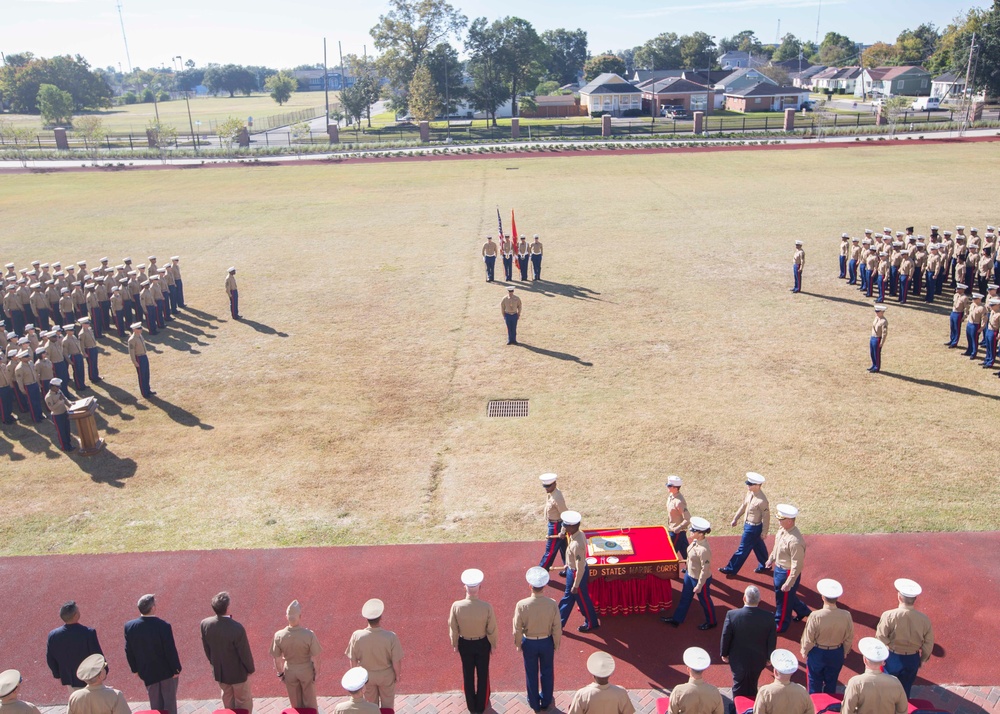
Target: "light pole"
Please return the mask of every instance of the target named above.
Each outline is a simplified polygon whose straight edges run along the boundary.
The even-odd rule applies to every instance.
[[[188,92],[185,88],[184,94],[189,120],[189,125],[194,145],[194,149],[196,154],[198,153],[199,144],[198,137],[195,133],[189,100]],[[183,65],[182,57],[179,55],[174,58],[175,64]]]

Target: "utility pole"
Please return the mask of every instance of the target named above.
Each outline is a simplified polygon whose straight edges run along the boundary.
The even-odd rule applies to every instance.
[[[328,125],[330,113],[329,98],[329,80],[327,64],[327,46],[326,39],[324,36],[323,41],[323,52],[324,60],[323,64],[324,74],[324,86],[325,100],[326,120],[325,124]]]
[[[122,5],[120,0],[118,1],[117,6],[123,38],[130,75],[132,72],[132,68],[124,25],[122,11]]]
[[[976,35],[974,31],[971,41],[963,94],[963,99],[964,115],[960,135],[965,131],[970,121],[971,113],[971,101],[972,97],[971,93],[970,78],[972,67],[972,60],[974,52],[976,48]]]
[[[341,90],[345,89],[346,83],[345,70],[343,58],[341,42],[338,40],[338,49],[340,61]]]

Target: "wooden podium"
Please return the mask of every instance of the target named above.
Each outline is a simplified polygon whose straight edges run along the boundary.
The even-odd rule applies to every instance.
[[[85,456],[91,456],[97,454],[105,445],[104,440],[99,435],[94,414],[97,410],[97,400],[93,397],[87,397],[71,404],[68,411],[70,420],[76,424],[77,433],[80,440],[80,453]]]

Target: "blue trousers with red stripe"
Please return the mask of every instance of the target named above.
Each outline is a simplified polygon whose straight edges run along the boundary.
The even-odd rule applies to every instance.
[[[137,355],[137,366],[136,366],[141,395],[147,397],[151,395],[150,380],[150,373],[148,357],[145,355]]]
[[[585,566],[579,574],[571,569],[567,570],[566,582],[564,594],[559,603],[559,609],[563,627],[565,627],[574,605],[577,604],[587,626],[592,627],[599,626],[595,607],[589,593],[588,583],[589,579],[589,568]],[[577,592],[572,592],[575,579],[578,574],[580,578]]]
[[[840,268],[839,278],[842,279],[846,278],[847,266],[847,260],[846,256],[841,255],[839,258],[839,270]]]
[[[905,274],[900,274],[898,279],[899,283],[899,302],[904,305],[907,301],[910,278]]]
[[[911,689],[917,676],[921,661],[919,653],[908,655],[900,655],[890,651],[889,656],[884,665],[884,671],[898,679],[902,685],[908,700],[909,698]]]
[[[793,292],[799,292],[801,289],[801,279],[802,281],[801,267],[797,264],[793,264]]]
[[[787,592],[781,590],[787,579],[789,571],[783,567],[774,565],[773,580],[776,602],[775,620],[777,632],[782,633],[788,629],[792,618],[792,613],[801,617],[806,617],[811,610],[796,596],[800,580],[800,576],[796,578],[795,582]]]
[[[985,331],[985,342],[986,354],[983,365],[987,367],[992,367],[996,358],[997,332],[988,328]]]
[[[844,652],[842,646],[831,649],[822,649],[814,646],[807,655],[807,668],[808,690],[810,694],[817,693],[836,694],[839,675],[844,663]]]
[[[688,551],[688,541],[686,531],[682,530],[677,532],[670,532],[669,535],[671,542],[676,554],[678,554],[681,558],[686,559]]]
[[[239,299],[238,294],[238,290],[232,290],[229,295],[230,299],[231,315],[233,319],[237,319],[239,316],[239,310],[238,305]],[[489,280],[492,281],[492,266],[488,263]]]
[[[564,566],[566,561],[566,553],[567,543],[565,538],[547,538],[546,543],[546,547],[541,560],[539,566],[547,570],[554,564],[557,553],[561,555]],[[558,534],[561,527],[561,522],[556,522],[548,521],[547,536],[553,536]]]
[[[35,384],[25,384],[25,391],[31,417],[34,422],[40,422],[43,420],[42,409],[42,401],[39,386],[36,382]]]
[[[165,320],[169,319],[166,314],[167,306],[166,301],[161,299],[156,301],[157,309],[157,321],[158,325],[161,329],[165,329]]]
[[[158,333],[157,322],[157,309],[155,303],[146,307],[146,316],[147,328],[152,336]]]
[[[682,623],[686,617],[690,605],[695,596],[694,588],[697,584],[696,580],[688,574],[685,574],[680,598],[671,618],[678,623]],[[710,589],[713,579],[709,577],[700,591],[697,595],[698,601],[702,608],[706,624],[718,624],[714,611],[714,603],[711,598]]]
[[[848,284],[853,285],[857,285],[858,269],[858,261],[854,259],[848,260],[848,266],[849,280]]]
[[[103,316],[98,306],[90,309],[89,313],[90,313],[91,324],[93,329],[95,338],[100,339],[103,335]]]
[[[949,346],[957,346],[961,332],[961,320],[963,313],[952,311],[950,314],[950,331]]]
[[[70,380],[69,373],[69,367],[67,361],[65,360],[58,362],[53,362],[53,369],[55,376],[61,379],[62,383],[60,389],[67,398],[70,398],[70,396],[68,388]]]
[[[14,413],[14,389],[9,386],[0,387],[0,421],[4,424],[10,424],[15,422]]]
[[[980,325],[970,322],[966,322],[966,334],[968,345],[964,354],[973,358],[977,357],[979,345],[979,337]]]
[[[881,367],[881,360],[882,342],[881,338],[874,336],[870,337],[870,353],[872,364],[870,371],[880,371]]]
[[[87,355],[86,356],[89,378],[91,382],[100,381],[100,378],[98,366],[98,349],[94,347],[86,350]]]
[[[70,432],[70,422],[68,414],[64,413],[62,414],[52,414],[52,421],[56,428],[58,442],[61,450],[68,452],[73,450],[72,440]]]
[[[68,355],[73,368],[73,378],[75,389],[80,390],[86,388],[84,369],[84,358],[82,354]]]

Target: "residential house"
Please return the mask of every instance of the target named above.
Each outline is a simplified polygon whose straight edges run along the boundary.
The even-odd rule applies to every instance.
[[[792,59],[777,61],[771,61],[769,66],[781,68],[790,73],[795,72],[801,72],[815,65],[804,59],[794,58]]]
[[[853,95],[857,81],[861,74],[861,67],[847,67],[841,68],[830,67],[812,77],[812,90],[816,92],[825,92],[833,94],[849,94]]]
[[[901,66],[899,67],[887,67],[867,68],[863,70],[860,77],[855,86],[854,95],[859,97],[868,94],[876,96],[887,97],[902,95],[907,96],[929,96],[931,89],[931,78],[929,73],[920,66]]]
[[[805,89],[789,86],[779,86],[773,83],[762,82],[750,87],[745,87],[731,91],[725,92],[725,106],[727,110],[745,113],[782,111],[788,108],[799,109],[808,97],[809,91]]]
[[[520,115],[526,118],[533,117],[547,118],[552,117],[577,117],[584,113],[579,98],[571,94],[563,95],[541,96],[534,97],[536,109],[528,111],[522,111]]]
[[[682,77],[685,71],[680,69],[672,70],[656,70],[636,69],[634,72],[630,82],[637,85],[653,80],[659,80],[677,77]]]
[[[621,116],[629,110],[641,110],[642,91],[619,75],[612,73],[603,73],[585,86],[580,91],[581,105],[585,107],[588,113],[600,112],[610,114],[614,116]]]
[[[931,84],[931,92],[930,96],[939,98],[943,101],[948,100],[960,100],[965,92],[965,76],[953,72],[949,72],[933,78]]]
[[[723,54],[717,58],[717,62],[722,69],[733,69],[746,68],[750,66],[750,57],[749,53],[740,51],[730,51]]]
[[[708,102],[709,88],[703,85],[678,77],[674,77],[661,80],[651,80],[642,88],[642,107],[644,112],[658,115],[664,106],[679,106],[691,112],[705,110]]]
[[[823,65],[814,65],[799,72],[791,72],[789,76],[793,86],[801,88],[812,89],[814,77],[828,68]]]
[[[714,96],[713,109],[722,109],[726,103],[725,95],[742,89],[749,88],[761,83],[777,86],[777,83],[756,69],[748,68],[744,68],[736,70],[719,80],[714,85],[715,91]]]

